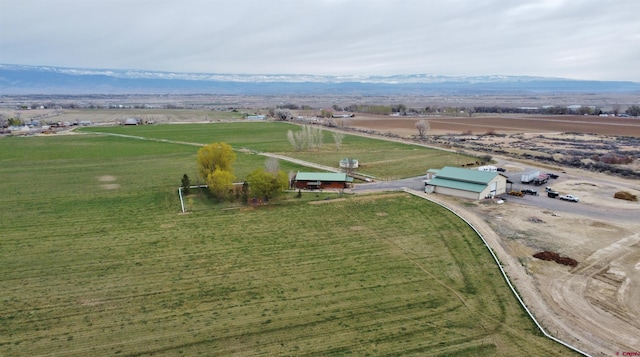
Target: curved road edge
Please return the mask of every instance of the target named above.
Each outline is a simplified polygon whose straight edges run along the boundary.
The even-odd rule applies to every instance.
[[[476,232],[492,256],[508,286],[520,304],[541,332],[548,338],[572,350],[585,356],[590,356],[589,354],[549,334],[541,325],[527,306],[509,278],[500,260],[496,254],[496,249],[503,259],[508,270],[513,271],[518,268],[513,260],[502,248],[498,242],[496,234],[489,226],[480,220],[474,219],[475,215],[459,207],[452,207],[443,201],[426,193],[412,189],[404,188],[404,191],[415,196],[425,199],[438,205],[448,210],[460,218]],[[492,241],[491,245],[485,237]],[[473,224],[470,220],[474,220]]]

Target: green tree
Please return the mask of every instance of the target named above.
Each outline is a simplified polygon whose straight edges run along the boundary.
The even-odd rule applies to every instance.
[[[592,114],[592,108],[587,106],[582,106],[577,110],[579,115],[588,115]]]
[[[228,198],[233,187],[233,182],[235,178],[233,174],[229,171],[223,170],[218,169],[211,173],[207,177],[207,183],[209,191],[218,199],[221,201],[223,201]]]
[[[247,181],[249,185],[249,191],[251,196],[264,198],[265,201],[269,201],[271,198],[275,197],[288,187],[289,182],[288,179],[288,175],[282,170],[275,173],[269,173],[262,167],[251,172],[247,177]]]
[[[242,201],[246,203],[248,201],[249,193],[249,185],[247,181],[244,181],[242,187],[241,196],[242,194]]]
[[[628,108],[625,112],[627,114],[635,117],[640,116],[640,106],[636,105],[632,105],[632,106]]]
[[[206,180],[210,174],[218,170],[228,171],[228,172],[233,173],[232,166],[236,159],[236,155],[231,146],[222,142],[216,142],[204,146],[198,150],[197,157],[198,168],[201,176]]]
[[[22,121],[18,118],[9,118],[8,121],[8,125],[11,126],[18,126],[22,125]]]

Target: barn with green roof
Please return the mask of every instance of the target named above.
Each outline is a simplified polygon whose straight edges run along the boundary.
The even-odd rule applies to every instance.
[[[342,189],[351,187],[354,179],[345,173],[321,172],[298,172],[293,181],[293,186],[298,189]]]
[[[445,167],[439,170],[429,170],[430,174],[429,179],[425,181],[425,192],[429,192],[473,199],[480,199],[492,197],[506,192],[507,184],[507,177],[498,172],[492,172],[452,167]]]

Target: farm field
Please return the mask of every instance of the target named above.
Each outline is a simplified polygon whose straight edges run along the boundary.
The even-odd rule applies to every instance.
[[[490,355],[571,355],[565,348],[540,336],[508,289],[492,259],[473,231],[451,214],[424,200],[397,193],[360,196],[326,200],[321,195],[315,205],[291,198],[278,205],[230,210],[206,203],[200,195],[193,195],[196,209],[188,214],[180,214],[176,188],[183,173],[195,171],[195,146],[101,135],[69,135],[45,137],[8,137],[0,139],[0,173],[1,177],[0,242],[0,356],[164,355]],[[264,157],[238,155],[245,172],[251,164],[262,165]]]
[[[422,175],[431,167],[441,167],[458,162],[476,162],[478,158],[452,152],[352,135],[346,135],[338,151],[330,130],[324,130],[323,146],[318,150],[314,149],[307,151],[296,152],[287,139],[287,131],[301,131],[300,127],[285,123],[259,122],[234,122],[236,123],[212,124],[130,126],[90,127],[79,129],[83,132],[98,132],[137,136],[149,139],[166,140],[203,144],[220,141],[228,142],[233,148],[249,151],[269,152],[332,167],[337,168],[340,160],[346,158],[358,158],[360,165],[358,171],[381,179],[407,178]]]
[[[125,120],[132,117],[137,118],[143,121],[152,121],[156,123],[170,123],[222,121],[237,120],[242,118],[242,114],[238,112],[226,111],[214,111],[203,109],[171,109],[135,108],[127,108],[125,109],[66,109],[62,110],[42,109],[37,109],[19,112],[21,118],[28,121],[33,119],[37,119],[46,122],[75,122],[88,121],[99,124],[111,124],[124,123]],[[16,114],[14,110],[0,109],[0,113],[10,117]],[[132,105],[124,102],[125,105]]]
[[[588,134],[629,136],[640,137],[640,118],[557,115],[553,116],[537,115],[488,115],[476,114],[472,117],[438,116],[430,116],[422,118],[410,117],[394,117],[363,114],[357,116],[351,120],[351,126],[358,128],[368,129],[383,132],[389,131],[403,136],[416,135],[417,131],[415,124],[418,120],[423,119],[430,122],[430,133],[436,135],[459,134],[469,132],[474,135],[484,134],[490,131],[509,134],[514,133],[543,133],[570,132]]]

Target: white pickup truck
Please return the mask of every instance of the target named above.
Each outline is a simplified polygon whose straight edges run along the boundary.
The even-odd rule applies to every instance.
[[[570,201],[575,202],[579,202],[579,198],[575,196],[568,194],[566,195],[560,195],[558,198],[562,200]]]

